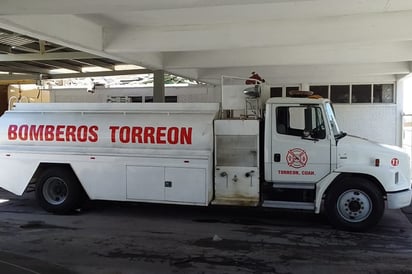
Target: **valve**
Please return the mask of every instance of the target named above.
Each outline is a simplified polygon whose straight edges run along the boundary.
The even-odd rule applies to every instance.
[[[222,177],[226,177],[228,175],[227,172],[223,171],[225,172],[221,172],[220,175]]]
[[[253,170],[250,171],[245,174],[245,177],[249,178],[249,177],[253,176],[253,175],[255,171]]]

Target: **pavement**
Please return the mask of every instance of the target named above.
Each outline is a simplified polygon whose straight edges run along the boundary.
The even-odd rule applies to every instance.
[[[49,214],[38,207],[32,192],[19,197],[0,190],[0,273],[15,274],[82,274],[97,273],[106,274],[163,273],[272,273],[280,274],[295,273],[317,273],[377,273],[412,274],[412,208],[386,211],[382,220],[376,228],[364,233],[357,233],[335,230],[329,225],[324,216],[296,211],[280,211],[254,208],[200,207],[108,202],[90,202],[82,212],[65,216]]]

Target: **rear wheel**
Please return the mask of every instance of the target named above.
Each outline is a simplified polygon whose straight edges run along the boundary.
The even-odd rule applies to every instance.
[[[77,178],[69,168],[59,167],[53,167],[45,170],[40,176],[36,186],[36,197],[40,206],[47,211],[59,214],[66,214],[73,211],[79,207],[83,199],[83,190]]]
[[[374,183],[364,178],[359,178],[351,177],[337,183],[329,190],[325,202],[325,208],[328,218],[332,225],[338,228],[353,231],[363,231],[368,229],[377,224],[383,215],[384,209],[384,202],[383,195]]]

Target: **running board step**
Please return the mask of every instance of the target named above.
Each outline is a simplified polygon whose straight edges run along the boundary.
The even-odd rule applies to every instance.
[[[272,184],[272,187],[276,189],[282,188],[283,189],[306,189],[313,190],[316,188],[314,183],[282,183],[278,182]]]
[[[243,206],[254,207],[258,205],[259,203],[259,199],[257,198],[242,198],[244,199],[238,198],[217,198],[210,203],[213,205],[219,205],[238,206]]]
[[[315,205],[314,203],[306,202],[297,202],[283,201],[265,200],[262,205],[262,207],[278,208],[293,209],[315,210]]]

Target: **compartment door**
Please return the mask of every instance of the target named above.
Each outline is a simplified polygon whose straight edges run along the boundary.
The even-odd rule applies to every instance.
[[[127,174],[127,199],[136,200],[140,200],[159,201],[163,201],[165,193],[164,180],[165,176],[164,167],[155,167],[133,166],[126,166]]]
[[[205,169],[199,168],[178,168],[166,167],[165,172],[165,200],[167,201],[187,203],[194,204],[206,204],[206,173]]]

